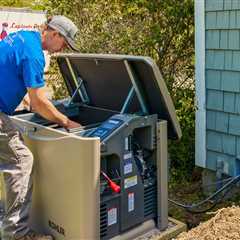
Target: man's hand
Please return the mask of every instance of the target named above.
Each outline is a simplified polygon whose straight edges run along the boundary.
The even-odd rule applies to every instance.
[[[46,98],[45,92],[43,88],[28,88],[28,92],[32,108],[33,108],[35,112],[36,112],[46,119],[51,121],[57,123],[67,129],[82,127],[79,123],[72,121],[66,116],[57,110],[55,106]]]
[[[68,130],[74,128],[80,128],[82,125],[69,119],[68,118],[67,125],[65,128]]]

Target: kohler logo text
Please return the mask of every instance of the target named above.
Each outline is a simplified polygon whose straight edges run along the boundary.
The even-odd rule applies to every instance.
[[[51,228],[58,232],[60,234],[64,235],[65,237],[65,232],[64,228],[63,228],[50,220],[49,219],[48,223],[50,227]]]

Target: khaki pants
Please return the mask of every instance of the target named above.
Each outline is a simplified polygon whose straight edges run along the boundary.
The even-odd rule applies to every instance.
[[[8,240],[17,239],[25,235],[29,231],[28,224],[29,211],[31,206],[32,184],[32,176],[31,178],[33,163],[33,156],[29,149],[24,144],[20,133],[10,118],[5,114],[0,112],[0,170],[3,176],[3,185],[5,212],[2,225],[2,240]]]

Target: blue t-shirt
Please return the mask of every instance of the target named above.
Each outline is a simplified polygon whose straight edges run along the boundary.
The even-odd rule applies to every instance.
[[[24,30],[9,34],[5,39],[0,42],[0,110],[10,115],[13,113],[16,108],[20,103],[27,92],[27,88],[38,88],[44,86],[44,81],[43,76],[45,63],[44,54],[42,48],[41,41],[41,37],[39,32],[31,31],[22,31]]]

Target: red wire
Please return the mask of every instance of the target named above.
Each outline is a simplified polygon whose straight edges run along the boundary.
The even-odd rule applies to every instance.
[[[105,172],[101,171],[102,175],[106,178],[109,184],[109,185],[114,192],[119,193],[121,189],[120,190],[120,186],[119,186],[109,178]]]

